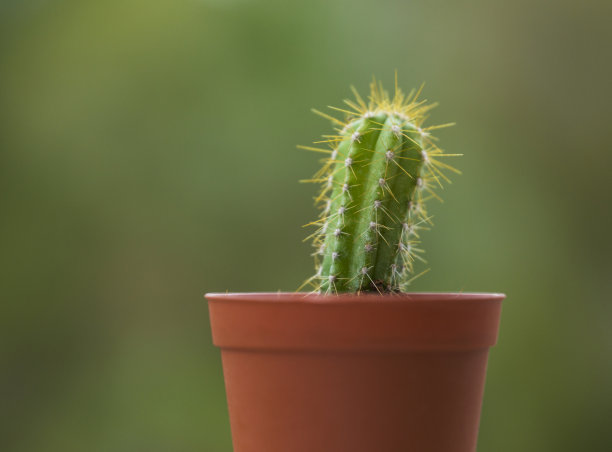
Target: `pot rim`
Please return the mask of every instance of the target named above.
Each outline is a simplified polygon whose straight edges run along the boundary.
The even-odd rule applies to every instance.
[[[354,293],[320,294],[309,292],[211,292],[203,296],[210,301],[220,301],[224,300],[273,303],[278,302],[287,303],[288,301],[302,303],[322,303],[331,304],[353,302],[369,302],[374,301],[378,303],[390,302],[395,303],[399,301],[420,302],[468,301],[499,302],[506,298],[505,293],[490,292],[413,292],[380,294],[376,293]]]
[[[207,294],[214,343],[222,349],[261,350],[347,350],[358,351],[387,350],[462,350],[487,348],[496,343],[502,301],[506,296],[498,293],[440,293],[426,292],[402,294],[342,294],[329,296],[304,293],[267,292],[263,293],[215,293]]]

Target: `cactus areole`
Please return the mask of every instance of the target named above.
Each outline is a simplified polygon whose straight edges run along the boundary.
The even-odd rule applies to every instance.
[[[315,203],[321,210],[320,217],[312,223],[317,229],[311,236],[314,245],[316,274],[305,282],[317,292],[325,294],[347,292],[399,292],[424,271],[416,273],[416,263],[425,262],[420,245],[420,233],[433,225],[425,205],[432,198],[440,199],[435,190],[450,182],[445,173],[458,171],[438,159],[456,154],[445,154],[437,145],[430,131],[450,124],[426,127],[423,123],[434,105],[418,100],[420,90],[406,95],[396,86],[393,98],[374,80],[371,85],[368,102],[364,101],[354,88],[355,101],[347,100],[348,109],[331,108],[344,114],[345,118],[341,120],[315,110],[316,113],[332,121],[336,127],[337,135],[323,135],[323,140],[315,143],[320,147],[301,147],[310,150],[327,153],[322,167],[309,182],[323,184]],[[320,149],[323,144],[329,149]]]

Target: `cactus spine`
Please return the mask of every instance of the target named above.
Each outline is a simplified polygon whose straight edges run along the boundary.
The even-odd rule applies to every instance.
[[[393,98],[374,80],[371,85],[369,103],[365,102],[353,88],[356,102],[346,100],[349,110],[332,108],[345,114],[344,121],[315,110],[338,126],[336,135],[325,135],[324,140],[316,143],[326,143],[330,149],[307,147],[302,148],[330,154],[311,182],[322,183],[322,188],[316,200],[322,211],[318,220],[312,223],[318,228],[312,236],[315,253],[316,274],[307,281],[318,291],[325,293],[372,291],[396,292],[402,290],[415,276],[415,261],[423,261],[418,232],[432,224],[424,203],[431,198],[439,198],[434,191],[435,186],[442,187],[441,181],[449,182],[444,170],[458,171],[437,159],[452,154],[444,154],[436,145],[429,131],[443,126],[424,127],[423,122],[433,105],[417,100],[420,91],[405,96],[396,84]]]

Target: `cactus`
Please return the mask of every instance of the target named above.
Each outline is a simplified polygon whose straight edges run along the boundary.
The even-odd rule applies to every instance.
[[[355,101],[346,100],[349,110],[329,107],[346,115],[344,121],[313,109],[313,111],[335,123],[337,135],[323,135],[323,140],[315,143],[328,145],[329,149],[306,146],[300,148],[329,154],[322,167],[309,182],[322,183],[322,188],[315,202],[321,209],[320,217],[312,223],[317,229],[311,236],[315,250],[316,274],[305,282],[321,293],[358,292],[397,292],[403,290],[416,277],[415,268],[417,261],[425,262],[420,246],[420,232],[429,228],[433,224],[424,204],[431,198],[439,199],[434,188],[442,188],[442,182],[450,182],[445,172],[459,172],[438,159],[458,154],[444,154],[431,134],[432,130],[449,125],[424,127],[423,122],[434,105],[418,100],[421,89],[406,96],[398,87],[396,78],[394,97],[390,98],[388,94],[376,80],[371,83],[369,101],[365,102],[354,88]]]

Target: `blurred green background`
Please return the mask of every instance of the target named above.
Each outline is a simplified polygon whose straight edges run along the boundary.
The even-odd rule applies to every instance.
[[[219,355],[211,343],[204,292],[294,290],[313,270],[303,225],[316,215],[311,200],[316,187],[297,184],[316,170],[318,156],[294,148],[330,131],[330,124],[308,112],[348,98],[350,83],[364,93],[373,74],[391,87],[395,68],[406,90],[426,81],[425,98],[442,101],[431,119],[437,123],[456,121],[458,125],[439,134],[444,149],[465,155],[457,164],[464,172],[444,194],[446,204],[432,206],[437,226],[423,238],[432,271],[415,283],[414,290],[506,291],[500,342],[491,355],[479,442],[479,451],[612,451],[612,305],[611,301],[612,105],[612,3],[603,1],[383,1],[115,0],[1,0],[0,17],[0,451],[191,451],[230,452],[231,445]]]

